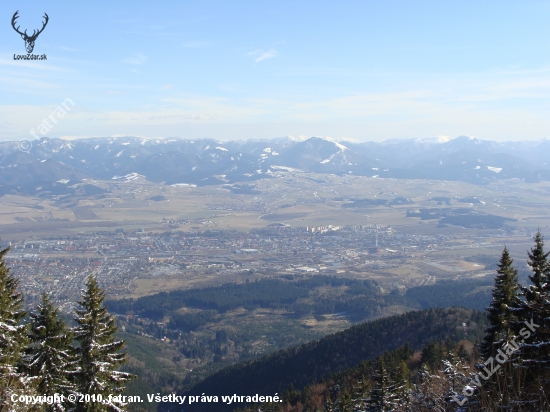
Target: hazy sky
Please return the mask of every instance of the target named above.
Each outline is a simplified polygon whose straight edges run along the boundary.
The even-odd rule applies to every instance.
[[[351,138],[358,141],[467,135],[494,140],[540,139],[550,137],[550,1],[385,1],[282,1],[86,1],[1,1],[0,13],[0,140],[29,139],[31,128],[36,128],[68,97],[76,104],[63,118],[57,118],[48,134],[52,137],[78,137],[129,135],[153,137],[215,138],[221,140],[244,138],[269,138],[287,135]],[[44,11],[51,20],[36,42],[33,54],[47,54],[47,61],[14,61],[14,54],[26,54],[23,39],[11,28],[11,18],[17,9],[20,15],[17,25],[31,33],[40,27]]]

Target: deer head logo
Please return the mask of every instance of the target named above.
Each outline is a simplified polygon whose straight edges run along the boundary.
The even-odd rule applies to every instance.
[[[21,35],[21,36],[25,42],[25,46],[28,54],[33,52],[35,42],[39,34],[43,31],[47,24],[49,19],[48,15],[45,12],[43,16],[45,20],[43,23],[43,27],[39,30],[34,30],[31,36],[27,35],[27,29],[23,32],[19,31],[19,26],[15,26],[18,15],[18,11],[16,11],[12,18],[12,26],[17,33]]]

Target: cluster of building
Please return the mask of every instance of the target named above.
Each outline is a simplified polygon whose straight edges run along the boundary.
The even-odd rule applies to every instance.
[[[159,278],[165,276],[199,277],[215,275],[219,276],[249,273],[273,275],[295,273],[316,273],[335,274],[347,271],[366,272],[385,266],[393,259],[445,248],[463,247],[467,244],[478,245],[484,240],[464,236],[437,234],[416,235],[403,233],[384,225],[363,225],[303,227],[292,227],[282,224],[271,224],[264,229],[247,232],[232,230],[219,230],[169,231],[162,233],[146,233],[140,230],[127,233],[121,229],[39,239],[35,238],[12,244],[7,260],[13,271],[18,275],[27,298],[31,302],[37,300],[42,291],[51,292],[60,305],[70,305],[77,300],[87,277],[91,274],[96,276],[111,296],[124,296],[130,292],[131,282],[137,278]]]
[[[20,288],[24,294],[27,304],[31,307],[38,303],[43,292],[49,293],[60,307],[63,312],[72,313],[83,289],[88,276],[93,275],[97,278],[110,296],[117,296],[126,295],[131,280],[139,266],[139,262],[136,258],[120,259],[112,260],[112,259],[84,257],[49,256],[41,253],[29,254],[9,253],[6,258],[12,272],[16,274],[20,282]]]

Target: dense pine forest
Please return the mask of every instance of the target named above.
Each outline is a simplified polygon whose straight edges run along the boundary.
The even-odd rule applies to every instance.
[[[240,406],[245,411],[315,412],[320,411],[539,411],[550,410],[550,266],[542,235],[539,231],[527,258],[528,267],[527,286],[523,286],[507,249],[503,250],[494,279],[491,299],[485,312],[462,308],[433,308],[370,321],[306,344],[286,349],[261,358],[227,367],[189,388],[182,387],[177,395],[280,395],[283,402],[252,404],[205,403],[192,406],[195,411],[231,410]],[[44,293],[41,303],[28,314],[24,309],[24,297],[18,289],[18,282],[5,264],[7,249],[0,252],[0,411],[122,411],[130,408],[120,396],[134,376],[121,370],[126,359],[125,342],[118,339],[116,317],[107,310],[105,294],[94,277],[89,278],[73,317],[74,326],[69,327],[48,295]],[[462,293],[457,291],[458,284],[441,284],[425,289],[410,289],[404,297],[398,294],[381,295],[375,283],[325,277],[316,277],[291,282],[269,279],[250,283],[187,291],[178,291],[111,303],[116,311],[146,314],[152,318],[169,318],[173,327],[190,330],[213,319],[218,313],[237,307],[299,308],[299,303],[315,286],[339,283],[351,289],[343,301],[312,303],[306,310],[318,314],[336,310],[339,303],[354,313],[369,313],[373,306],[403,300],[424,307],[438,300],[447,305],[475,292],[476,288],[464,281]],[[175,311],[184,304],[202,309],[195,317],[177,317]],[[191,410],[161,402],[160,411]],[[33,396],[46,402],[25,403],[21,401]],[[89,399],[87,403],[75,401],[80,398]]]
[[[119,314],[130,314],[159,321],[169,318],[171,322],[171,329],[194,330],[207,323],[217,321],[212,312],[219,314],[242,307],[248,310],[259,308],[278,309],[293,313],[297,316],[310,315],[319,316],[336,313],[341,313],[352,320],[360,320],[381,314],[382,310],[395,304],[414,309],[424,309],[435,307],[463,306],[473,309],[483,310],[490,303],[490,292],[483,290],[473,293],[477,289],[488,287],[492,280],[476,279],[469,281],[447,282],[411,288],[403,295],[396,293],[383,293],[375,282],[329,276],[317,275],[304,279],[294,280],[292,275],[289,279],[265,279],[239,284],[228,284],[207,288],[164,292],[135,299],[111,300],[107,302],[113,312]],[[332,288],[345,287],[345,293],[334,296],[324,295],[322,299],[318,299],[314,291],[327,286]],[[183,315],[178,312],[183,306],[210,312],[200,315],[190,313]]]
[[[185,394],[191,395],[205,393],[241,394],[246,395],[283,393],[287,387],[301,388],[314,381],[355,366],[364,360],[373,359],[389,350],[394,350],[404,345],[410,348],[420,348],[435,339],[455,341],[466,338],[474,341],[480,339],[487,319],[483,313],[460,308],[443,309],[435,308],[427,310],[410,312],[357,325],[346,330],[306,344],[280,351],[268,356],[250,362],[237,364],[220,371],[198,384]],[[216,405],[206,404],[194,410],[233,410],[226,405]]]

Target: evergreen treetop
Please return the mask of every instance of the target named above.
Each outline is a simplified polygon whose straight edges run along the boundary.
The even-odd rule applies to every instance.
[[[515,312],[517,319],[513,324],[515,334],[520,342],[518,350],[513,353],[510,358],[514,368],[524,374],[520,379],[516,377],[515,382],[521,382],[521,393],[516,396],[515,402],[522,407],[540,402],[545,405],[542,409],[547,410],[550,406],[544,388],[548,388],[548,378],[550,371],[550,301],[548,300],[550,288],[548,284],[550,273],[550,267],[548,261],[549,253],[545,252],[542,233],[538,231],[535,237],[535,245],[528,254],[528,263],[533,273],[528,277],[533,284],[528,287],[522,288],[525,299]]]
[[[519,297],[520,289],[517,270],[513,266],[513,260],[510,256],[508,249],[505,247],[503,251],[498,265],[497,274],[495,278],[490,306],[486,309],[488,318],[490,325],[485,331],[485,337],[479,348],[482,356],[485,359],[492,357],[496,351],[505,341],[510,339],[513,334],[511,327],[517,317],[508,309],[513,308],[517,308],[521,305],[521,301]]]
[[[0,251],[0,349],[0,365],[19,359],[19,351],[14,347],[18,342],[13,341],[9,338],[15,337],[22,332],[24,328],[20,327],[20,323],[26,314],[23,308],[24,302],[23,296],[18,290],[18,281],[10,272],[5,261],[5,256],[9,250],[9,248]]]
[[[535,237],[535,247],[528,252],[528,263],[533,273],[528,277],[532,284],[526,291],[526,296],[528,301],[542,301],[549,290],[550,270],[550,264],[548,261],[549,252],[544,253],[544,238],[539,229]]]
[[[78,371],[76,372],[77,392],[82,394],[101,395],[106,402],[110,395],[117,395],[124,391],[126,382],[133,379],[133,375],[115,370],[119,366],[125,362],[127,353],[119,351],[126,345],[124,341],[116,340],[117,329],[115,316],[109,314],[107,308],[104,304],[105,292],[99,285],[96,277],[90,276],[87,281],[85,289],[82,294],[82,299],[79,303],[82,309],[76,310],[77,316],[75,320],[78,325],[75,330],[75,339],[79,344],[75,351],[78,364]],[[78,405],[77,411],[124,411],[125,404],[116,401],[101,403],[91,403]]]
[[[56,394],[66,394],[73,387],[68,379],[69,373],[74,367],[71,357],[73,335],[67,328],[63,319],[59,317],[59,312],[48,295],[43,292],[41,303],[37,306],[37,311],[30,314],[31,325],[28,335],[30,342],[25,360],[25,368],[29,374],[38,380],[37,392],[49,396]],[[48,405],[48,410],[65,411],[64,404]]]
[[[395,384],[391,379],[389,374],[386,369],[384,361],[381,359],[375,375],[374,376],[375,386],[370,393],[370,398],[364,402],[367,406],[366,411],[371,412],[387,412],[396,409],[401,403],[403,399],[399,399],[398,393],[402,390],[402,385]]]
[[[0,411],[4,407],[12,394],[25,387],[29,384],[27,377],[18,370],[24,355],[24,348],[26,344],[26,332],[27,326],[21,322],[26,313],[23,308],[24,301],[22,295],[18,291],[18,281],[10,272],[5,261],[5,256],[8,252],[9,248],[0,251]]]

